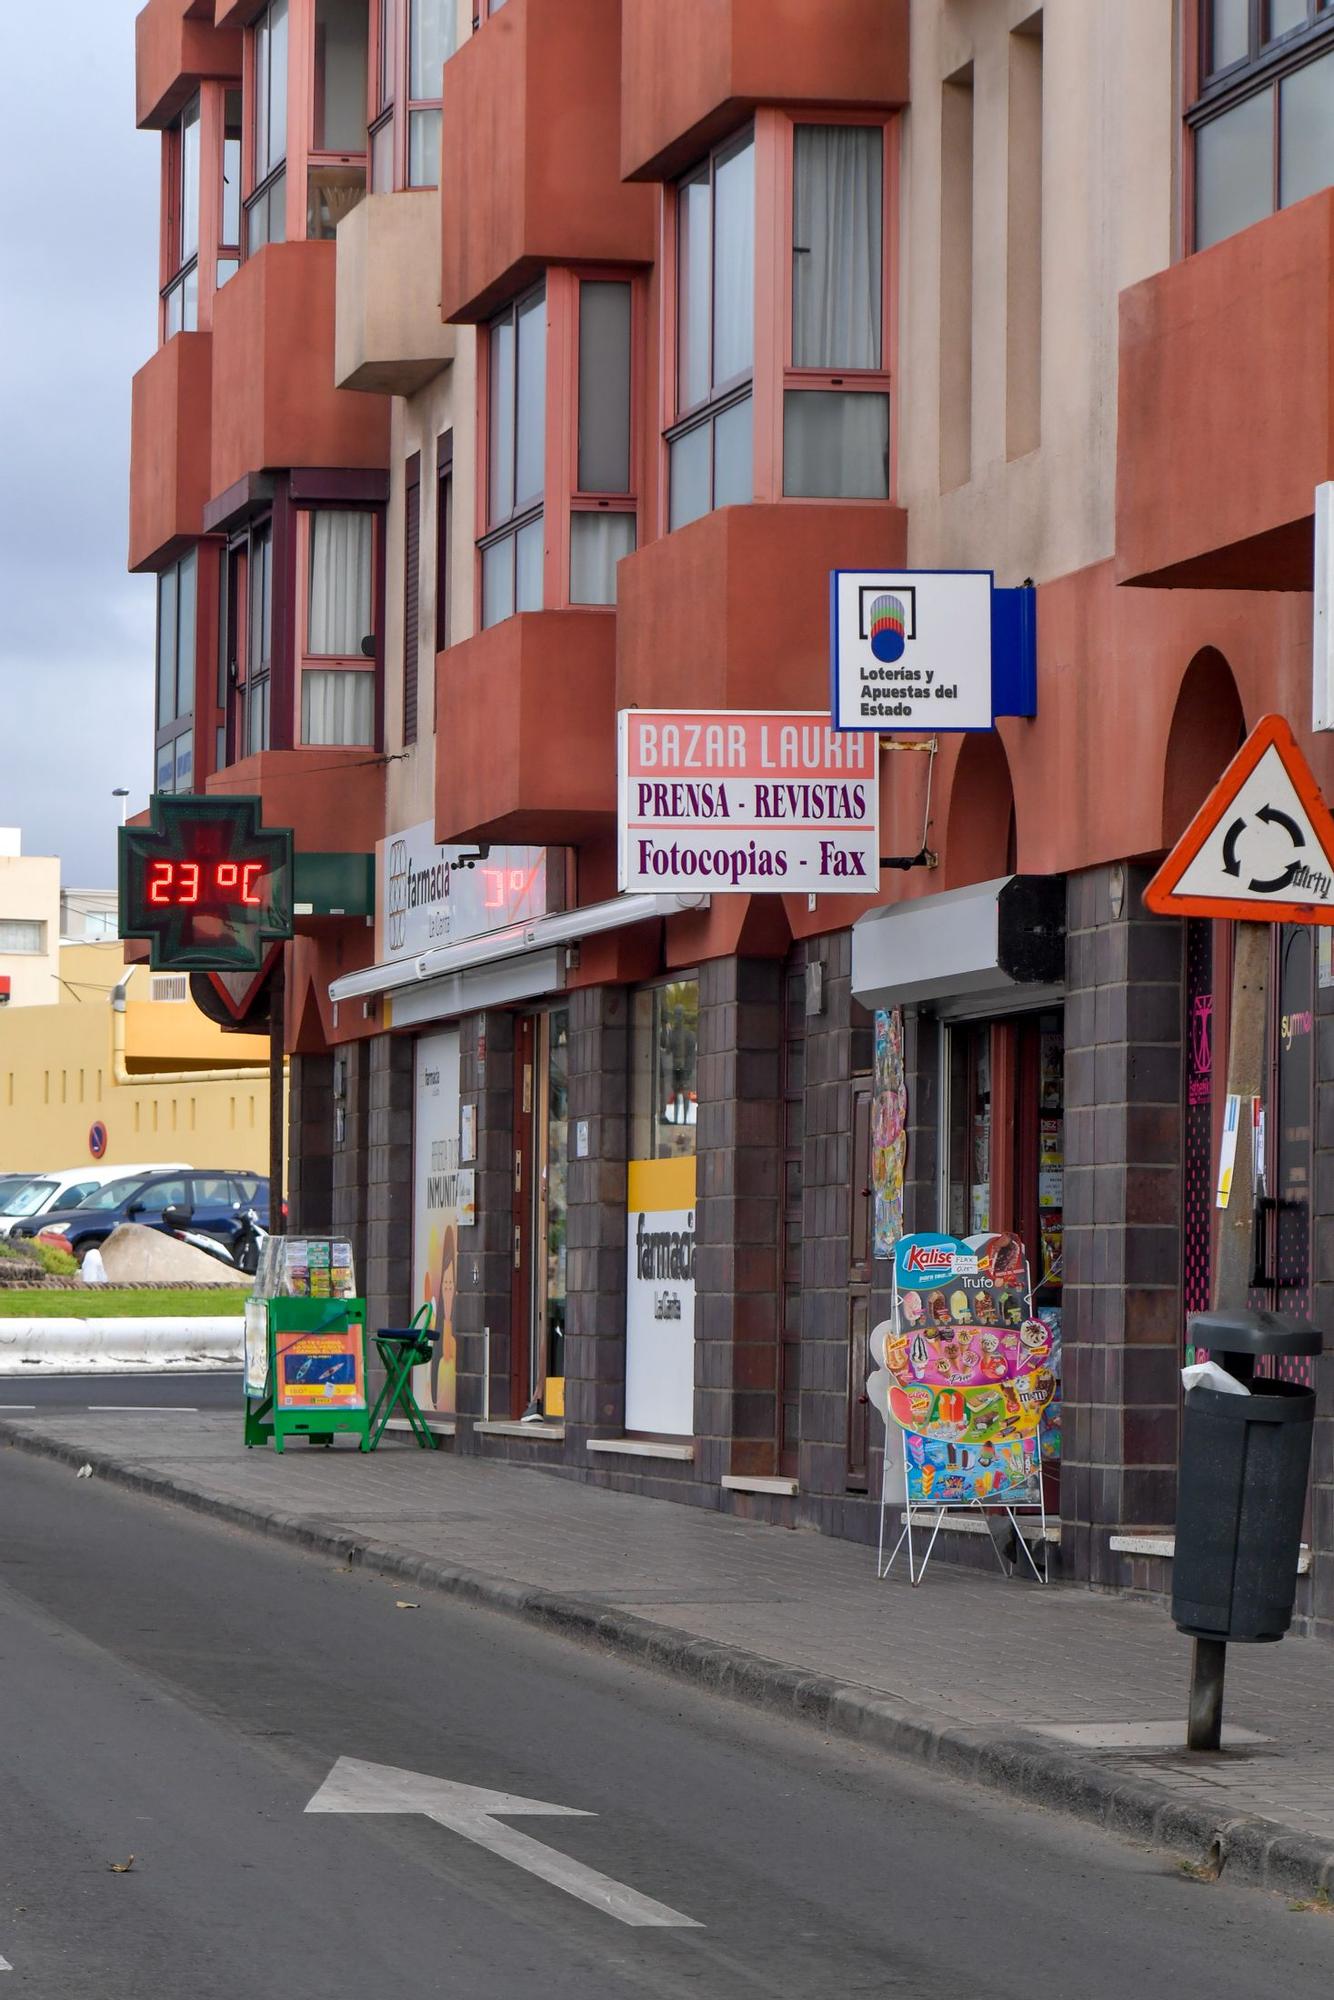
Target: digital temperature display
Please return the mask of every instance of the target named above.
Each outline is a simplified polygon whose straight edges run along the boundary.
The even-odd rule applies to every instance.
[[[196,861],[159,859],[149,863],[147,899],[152,906],[194,906],[211,902],[231,902],[262,909],[264,901],[260,886],[265,872],[265,863],[258,861],[218,861],[208,864]]]
[[[151,801],[150,825],[126,827],[120,831],[120,936],[149,939],[154,969],[198,971],[258,970],[270,943],[292,936],[292,836],[290,830],[263,827],[259,798],[156,794]]]

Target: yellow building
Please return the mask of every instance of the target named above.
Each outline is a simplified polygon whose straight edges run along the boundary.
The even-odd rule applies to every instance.
[[[268,1172],[269,1115],[268,1042],[266,1037],[225,1033],[193,1005],[186,975],[152,973],[146,966],[126,967],[120,942],[61,944],[51,979],[53,1004],[11,1004],[0,1011],[0,1171],[55,1171],[97,1159],[108,1165],[178,1161],[202,1167]]]

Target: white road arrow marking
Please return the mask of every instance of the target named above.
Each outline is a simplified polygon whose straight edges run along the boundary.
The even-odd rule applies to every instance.
[[[553,1850],[499,1820],[524,1815],[593,1817],[577,1809],[439,1779],[431,1776],[342,1756],[304,1810],[310,1813],[421,1814],[624,1923],[636,1927],[701,1928],[693,1919]]]
[[[8,1971],[13,1969],[9,1961],[0,1956],[0,1971]]]

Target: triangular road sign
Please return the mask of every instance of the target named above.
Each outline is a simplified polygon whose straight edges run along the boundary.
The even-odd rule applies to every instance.
[[[1145,904],[1158,914],[1242,919],[1254,922],[1334,923],[1334,821],[1285,719],[1272,714],[1259,721],[1144,892]]]

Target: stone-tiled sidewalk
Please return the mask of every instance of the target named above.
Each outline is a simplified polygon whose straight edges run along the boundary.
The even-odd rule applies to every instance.
[[[1227,1722],[1263,1741],[1242,1741],[1218,1758],[1194,1759],[1178,1747],[1190,1649],[1159,1608],[936,1565],[916,1591],[899,1570],[877,1584],[872,1553],[855,1545],[585,1486],[537,1470],[419,1451],[391,1437],[374,1456],[297,1447],[282,1456],[242,1447],[239,1417],[85,1415],[7,1420],[0,1436],[184,1501],[327,1547],[340,1537],[444,1583],[465,1572],[470,1592],[575,1628],[599,1617],[602,1637],[636,1651],[645,1625],[660,1636],[649,1650],[661,1663],[773,1698],[765,1678],[789,1690],[804,1676],[840,1685],[832,1705],[794,1700],[834,1726],[938,1755],[937,1735],[959,1748],[1017,1746],[1015,1789],[1052,1803],[1091,1784],[1108,1802],[1095,1816],[1143,1831],[1145,1814],[1118,1811],[1116,1790],[1163,1805],[1156,1831],[1190,1845],[1226,1822],[1257,1816],[1316,1848],[1259,1872],[1297,1886],[1334,1885],[1334,1652],[1319,1643],[1292,1638],[1277,1647],[1231,1649]],[[718,1647],[746,1657],[722,1673],[702,1667]],[[868,1730],[848,1717],[870,1712],[887,1726]],[[1009,1783],[1000,1766],[976,1774]]]

